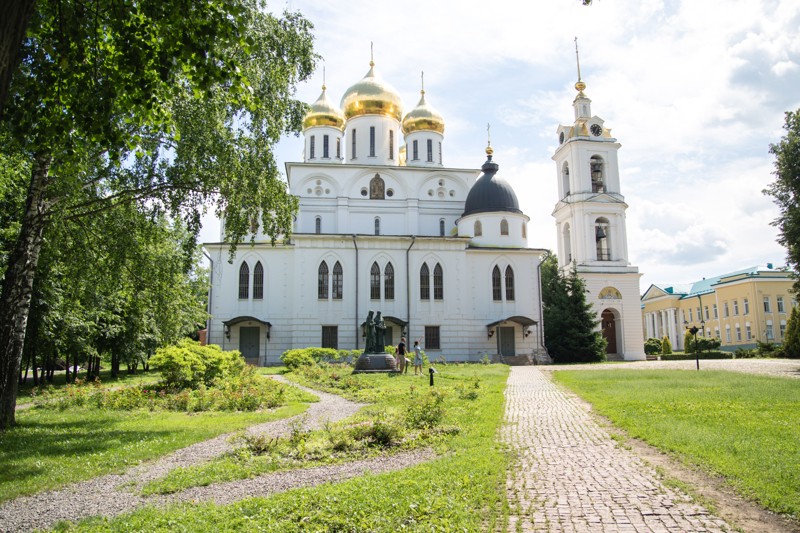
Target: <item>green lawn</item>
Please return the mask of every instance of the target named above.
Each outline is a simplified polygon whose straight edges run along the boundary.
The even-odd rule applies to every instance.
[[[555,380],[571,389],[592,404],[595,411],[607,417],[633,437],[641,439],[711,473],[722,475],[741,494],[758,502],[770,510],[800,518],[800,381],[794,379],[757,376],[721,371],[615,370],[555,371]]]
[[[508,512],[505,494],[505,483],[508,457],[496,440],[503,416],[504,399],[503,393],[509,368],[501,365],[439,365],[434,389],[444,394],[442,427],[459,427],[460,433],[430,440],[440,457],[430,462],[392,473],[364,476],[340,483],[290,491],[267,498],[255,498],[226,506],[207,504],[182,504],[163,509],[147,508],[132,514],[111,520],[96,518],[87,520],[76,526],[62,526],[71,531],[156,531],[178,529],[189,531],[212,530],[239,531],[469,531],[492,530],[504,522]],[[351,375],[349,369],[332,369],[301,380],[373,404],[357,416],[384,420],[404,418],[409,410],[413,410],[412,397],[421,402],[431,393],[427,376]],[[294,374],[287,374],[289,378],[300,378]]]
[[[156,383],[161,379],[160,373],[154,370],[146,371],[139,370],[134,374],[130,374],[123,370],[116,378],[112,378],[109,370],[102,370],[100,373],[100,382],[105,387],[116,387],[128,385]],[[17,403],[18,405],[29,403],[31,399],[31,393],[35,390],[40,390],[44,387],[62,388],[65,384],[66,373],[62,371],[54,372],[53,383],[46,383],[35,388],[30,374],[25,384],[19,386]],[[85,379],[86,372],[78,372],[78,379]]]
[[[0,434],[0,501],[23,495],[60,487],[68,483],[87,479],[112,472],[120,472],[142,461],[156,458],[194,443],[201,441],[254,424],[300,414],[307,408],[307,403],[300,403],[300,396],[294,396],[288,404],[272,411],[236,413],[224,412],[183,413],[168,411],[116,411],[85,408],[72,408],[65,410],[33,408],[17,412],[17,427]]]

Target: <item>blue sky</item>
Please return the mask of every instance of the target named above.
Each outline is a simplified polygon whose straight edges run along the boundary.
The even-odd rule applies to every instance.
[[[491,138],[501,175],[514,187],[523,211],[530,216],[529,245],[556,249],[556,228],[551,214],[557,198],[557,172],[551,156],[557,145],[556,127],[572,122],[576,75],[574,36],[578,36],[582,75],[594,114],[604,119],[620,143],[621,188],[626,200],[629,259],[642,273],[641,292],[652,283],[683,283],[758,264],[785,264],[785,250],[776,243],[777,230],[769,224],[778,214],[773,202],[760,192],[772,181],[773,159],[767,150],[781,137],[784,112],[800,108],[800,1],[758,0],[597,0],[587,8],[579,0],[382,2],[374,0],[294,0],[268,8],[299,10],[315,24],[316,50],[324,59],[313,79],[298,88],[298,97],[310,103],[320,94],[324,62],[329,97],[337,103],[347,88],[362,78],[369,69],[370,42],[374,43],[375,65],[382,77],[400,92],[407,112],[419,99],[420,71],[425,71],[426,100],[445,117],[444,164],[449,167],[478,168],[484,160],[487,122],[491,124]],[[289,137],[278,146],[278,162],[301,160],[302,140]],[[216,224],[209,223],[203,238],[217,241]]]

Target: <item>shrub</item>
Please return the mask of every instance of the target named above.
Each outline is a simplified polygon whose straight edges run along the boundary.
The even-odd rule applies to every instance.
[[[290,371],[303,367],[316,366],[316,362],[310,353],[305,349],[291,349],[293,350],[288,350],[281,355],[281,359]]]
[[[672,346],[668,336],[664,335],[661,342],[661,351],[660,349],[661,354],[671,354],[672,352]]]
[[[693,352],[692,354],[686,353],[675,353],[661,356],[661,360],[667,361],[676,360],[694,360],[695,358],[703,360],[708,359],[732,359],[734,354],[730,352],[720,351],[708,351],[706,352],[701,352],[696,356]]]
[[[183,339],[175,345],[158,349],[153,357],[149,359],[149,364],[159,369],[166,386],[180,388],[186,387],[195,388],[201,384],[210,385],[216,380],[234,374],[240,373],[246,364],[239,351],[222,351],[220,347],[216,345],[201,346],[198,342],[187,339]]]
[[[738,359],[757,358],[758,354],[756,350],[741,348],[737,348],[733,354],[733,358]]]
[[[779,347],[774,343],[768,341],[764,342],[757,340],[757,347],[756,349],[759,357],[775,357],[779,351]]]
[[[406,424],[409,428],[418,429],[423,429],[435,427],[440,423],[445,413],[445,409],[443,405],[445,397],[444,393],[437,390],[430,390],[424,394],[419,394],[413,389],[411,389],[405,418]]]
[[[662,341],[656,338],[648,338],[644,344],[644,348],[645,354],[650,355],[655,355],[661,352],[662,348]]]

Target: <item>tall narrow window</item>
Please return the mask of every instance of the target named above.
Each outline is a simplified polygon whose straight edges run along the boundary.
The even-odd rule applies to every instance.
[[[606,186],[604,172],[604,166],[603,159],[600,157],[595,155],[590,158],[590,167],[592,190],[593,193],[601,193],[606,192]]]
[[[565,197],[569,195],[570,193],[569,166],[568,163],[564,162],[562,169],[562,180],[563,196]]]
[[[323,260],[318,268],[318,299],[328,299],[328,290],[329,270],[327,264]]]
[[[598,261],[610,261],[611,257],[610,250],[609,223],[607,219],[602,217],[595,220],[596,257]]]
[[[418,140],[414,140],[412,144],[412,160],[417,160],[419,159],[418,154]]]
[[[394,300],[394,271],[393,267],[391,263],[387,263],[387,264],[384,270],[384,298],[388,300]]]
[[[260,261],[256,263],[254,268],[253,283],[253,299],[263,299],[264,279],[264,274],[263,267]]]
[[[430,300],[430,272],[427,263],[423,263],[423,264],[420,270],[420,300]]]
[[[337,159],[341,159],[341,139],[337,137],[336,142],[336,157]]]
[[[338,326],[322,326],[322,332],[321,347],[326,348],[338,349]]]
[[[394,159],[394,130],[390,130],[389,133],[389,159],[392,160]]]
[[[428,139],[426,144],[427,150],[427,162],[433,162],[433,147],[432,140]]]
[[[309,151],[309,158],[314,160],[315,156],[315,137],[313,134],[310,138]]]
[[[508,301],[515,301],[514,278],[514,273],[512,268],[510,265],[506,268],[505,275],[506,299]]]
[[[785,306],[783,296],[777,296],[776,300],[777,302],[777,309],[779,313],[785,313]]]
[[[502,285],[501,272],[498,266],[495,266],[492,272],[492,296],[494,301],[502,301]]]
[[[443,300],[443,270],[440,264],[438,263],[434,266],[433,277],[434,300]]]
[[[332,281],[332,298],[336,300],[341,300],[343,297],[343,270],[341,264],[337,261],[334,266],[333,270]]]
[[[370,298],[373,300],[380,300],[380,278],[381,274],[380,269],[377,263],[373,263],[370,273]]]
[[[354,127],[351,132],[351,159],[356,159],[356,130]]]
[[[329,158],[329,135],[324,135],[323,138],[323,158]]]
[[[482,236],[482,225],[480,221],[476,221],[474,224],[474,236],[479,237],[477,236]]]
[[[315,233],[317,234],[321,234],[321,217],[317,216],[315,219]]]
[[[445,219],[440,219],[439,222],[439,232],[440,236],[445,236]]]
[[[239,272],[239,299],[249,299],[249,281],[250,273],[248,264],[245,262],[243,262],[240,267]]]
[[[442,164],[442,143],[440,142],[438,142],[438,160],[439,164]]]
[[[767,313],[771,313],[771,306],[770,297],[768,296],[764,296],[763,298],[763,302],[764,312]]]
[[[429,350],[440,350],[440,326],[425,326],[425,348]]]
[[[377,216],[374,220],[374,234],[376,235],[380,235],[380,218],[378,217]]]
[[[370,135],[369,140],[369,156],[371,157],[375,157],[375,128],[374,126],[370,126],[369,135]]]
[[[527,238],[527,226],[525,222],[522,222],[521,232],[523,240]]]
[[[505,236],[509,235],[508,223],[506,219],[502,219],[500,225],[500,234]]]

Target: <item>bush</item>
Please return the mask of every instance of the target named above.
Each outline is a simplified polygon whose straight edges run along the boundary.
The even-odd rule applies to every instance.
[[[662,346],[662,341],[656,338],[648,338],[644,344],[644,348],[645,354],[650,355],[655,355],[661,352]]]
[[[684,360],[690,360],[699,359],[703,360],[720,359],[732,359],[734,354],[730,352],[720,351],[709,351],[705,352],[700,352],[696,358],[695,353],[675,353],[661,356],[661,360],[665,361]]]
[[[445,411],[443,404],[446,395],[438,390],[430,390],[424,394],[419,394],[412,388],[410,395],[405,418],[406,424],[409,428],[416,429],[426,429],[435,427],[440,423],[444,415]]]
[[[161,373],[166,386],[177,388],[189,387],[196,388],[201,384],[212,385],[216,380],[240,373],[246,364],[239,351],[222,351],[220,347],[216,345],[201,346],[198,342],[187,339],[183,339],[176,345],[158,349],[153,357],[149,359],[149,364],[157,368]]]
[[[671,354],[672,352],[672,346],[668,336],[664,335],[661,342],[661,349],[660,351],[662,355],[667,354]]]
[[[316,366],[316,362],[309,351],[306,349],[291,349],[293,350],[288,350],[281,355],[281,359],[290,371],[303,367]]]
[[[756,350],[741,348],[737,348],[734,352],[733,358],[738,359],[757,358],[758,354]]]

